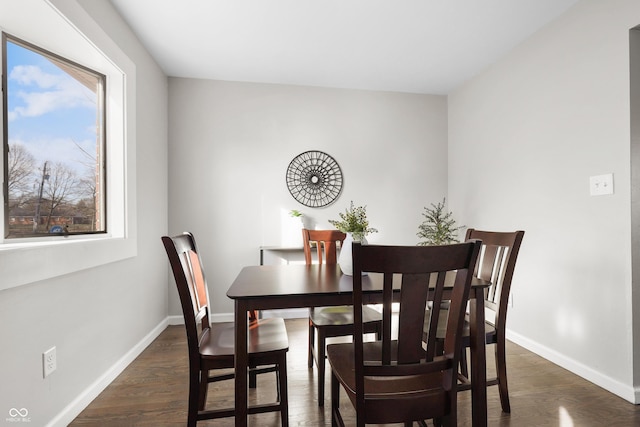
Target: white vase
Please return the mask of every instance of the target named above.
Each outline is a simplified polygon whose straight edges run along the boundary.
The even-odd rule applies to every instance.
[[[283,217],[282,224],[281,242],[281,246],[286,247],[302,247],[303,243],[302,236],[303,222],[301,217],[292,217],[287,214],[287,215]]]
[[[341,246],[338,263],[343,274],[351,276],[353,275],[353,271],[352,248],[353,238],[352,233],[346,233],[346,237]],[[362,237],[360,241],[363,245],[367,243],[366,238]]]

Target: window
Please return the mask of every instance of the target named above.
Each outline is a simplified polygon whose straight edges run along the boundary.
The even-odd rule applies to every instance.
[[[5,238],[13,238],[94,233],[106,232],[105,209],[105,146],[104,142],[105,116],[105,76],[3,32],[2,41],[4,54],[3,67],[4,90],[3,94],[4,150]]]
[[[18,2],[0,2],[0,33],[6,33],[13,42],[46,57],[51,51],[53,60],[64,58],[66,63],[96,77],[103,76],[104,116],[101,133],[94,130],[96,138],[102,133],[102,178],[103,218],[102,231],[70,234],[49,233],[22,238],[7,238],[8,185],[5,159],[8,155],[5,138],[8,134],[3,118],[8,106],[0,101],[0,148],[0,179],[3,190],[0,194],[3,206],[0,210],[0,291],[128,259],[137,256],[136,137],[136,97],[137,91],[136,64],[79,2],[63,0],[23,0]],[[0,58],[5,62],[6,52],[4,43],[0,40]],[[42,173],[42,163],[36,169]],[[62,70],[69,75],[70,68]],[[92,127],[97,123],[93,116]],[[7,84],[3,72],[3,84]]]

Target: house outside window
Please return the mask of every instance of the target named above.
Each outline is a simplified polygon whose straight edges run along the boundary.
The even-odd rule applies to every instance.
[[[4,237],[9,239],[18,238],[103,233],[107,231],[106,217],[105,110],[106,77],[95,71],[7,34],[2,33],[3,51],[3,151]]]

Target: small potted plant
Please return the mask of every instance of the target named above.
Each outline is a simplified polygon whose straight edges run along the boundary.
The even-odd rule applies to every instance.
[[[350,206],[344,213],[339,213],[340,220],[329,220],[329,223],[341,231],[347,234],[347,236],[341,247],[338,263],[344,274],[353,275],[352,255],[351,246],[353,241],[366,243],[366,235],[377,232],[378,230],[369,226],[369,222],[367,218],[366,210],[366,206],[355,206],[352,200]]]
[[[291,209],[289,213],[291,217],[298,218],[302,219],[303,215],[304,214],[300,211],[295,209]]]
[[[430,208],[425,207],[423,214],[425,218],[424,222],[419,225],[419,231],[416,235],[422,239],[418,244],[423,246],[434,245],[444,245],[459,242],[458,235],[458,231],[465,226],[456,226],[451,212],[445,212],[445,198],[442,202],[435,205],[432,203]]]

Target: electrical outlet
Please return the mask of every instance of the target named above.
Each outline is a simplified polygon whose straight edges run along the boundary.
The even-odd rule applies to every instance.
[[[43,378],[45,378],[57,369],[56,347],[54,346],[48,350],[43,353]]]

